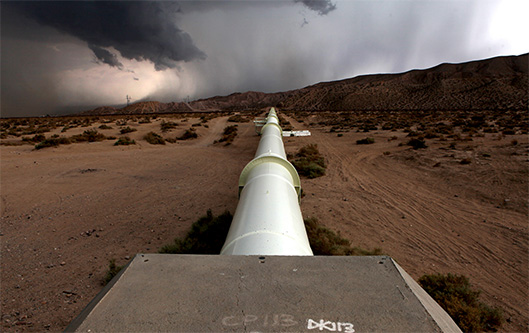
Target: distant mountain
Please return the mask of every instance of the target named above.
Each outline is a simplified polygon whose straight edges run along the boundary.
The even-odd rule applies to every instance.
[[[457,64],[445,63],[425,70],[412,70],[404,73],[365,75],[338,81],[324,82],[296,90],[277,93],[248,92],[232,94],[228,96],[218,96],[186,103],[139,102],[121,109],[102,107],[82,113],[88,115],[166,113],[197,111],[220,111],[255,110],[270,106],[276,106],[284,110],[326,111],[371,110],[489,110],[506,109],[527,110],[529,101],[529,53],[518,56],[506,56]]]

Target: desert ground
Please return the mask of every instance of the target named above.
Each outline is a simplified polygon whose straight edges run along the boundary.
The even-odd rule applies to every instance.
[[[102,288],[101,282],[112,258],[121,266],[138,253],[150,253],[186,234],[191,224],[210,209],[217,215],[228,209],[232,214],[237,206],[238,178],[243,168],[253,157],[259,140],[252,122],[238,122],[238,134],[232,144],[214,143],[227,125],[234,125],[226,114],[204,118],[192,114],[184,116],[163,115],[142,123],[142,117],[123,116],[119,119],[101,117],[86,124],[65,130],[60,125],[44,135],[73,136],[93,127],[106,136],[120,137],[120,128],[127,126],[137,130],[127,134],[137,144],[114,147],[116,139],[68,144],[36,150],[34,144],[20,144],[23,136],[3,135],[1,148],[1,331],[62,331]],[[451,135],[429,136],[425,140],[428,147],[416,150],[406,144],[416,131],[428,131],[417,121],[408,128],[388,129],[378,126],[363,129],[357,125],[334,126],[332,113],[310,114],[284,113],[283,118],[296,130],[310,129],[312,137],[284,137],[286,151],[293,154],[302,146],[315,143],[327,161],[326,176],[301,180],[304,193],[301,203],[302,216],[318,218],[321,223],[350,240],[355,247],[378,248],[392,257],[415,279],[424,274],[437,273],[465,274],[481,293],[482,300],[504,310],[503,332],[526,332],[529,326],[528,197],[529,138],[526,131],[501,132],[478,129],[468,133],[455,126]],[[177,138],[192,126],[199,138],[153,146],[142,139],[145,134],[153,130],[166,138]],[[175,128],[163,133],[160,124],[170,121],[177,123]],[[368,137],[376,141],[372,144],[360,145],[355,142]],[[111,129],[99,129],[105,124]]]

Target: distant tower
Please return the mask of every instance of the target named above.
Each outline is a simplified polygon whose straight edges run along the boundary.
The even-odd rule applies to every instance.
[[[132,98],[128,95],[126,95],[127,105],[128,106],[131,99]]]

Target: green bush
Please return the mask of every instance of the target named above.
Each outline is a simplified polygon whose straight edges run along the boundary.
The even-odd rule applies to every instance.
[[[375,143],[375,139],[374,138],[370,138],[369,137],[359,140],[356,141],[356,144],[360,145],[361,144],[371,144]]]
[[[109,267],[104,278],[103,279],[102,284],[105,285],[109,283],[121,270],[124,266],[117,266],[115,262],[115,259],[111,259],[109,262]]]
[[[161,128],[162,132],[171,131],[169,130],[173,129],[177,127],[177,124],[173,122],[165,122],[163,119],[161,123]]]
[[[427,146],[423,138],[413,138],[408,141],[407,145],[411,146],[412,148],[416,150],[418,149],[427,148]]]
[[[128,126],[126,127],[124,127],[120,129],[120,134],[125,134],[137,131],[137,129],[132,128]]]
[[[219,254],[226,239],[233,217],[231,213],[227,211],[216,217],[208,210],[206,216],[201,217],[192,225],[191,229],[184,239],[175,239],[173,244],[163,246],[158,253],[189,254]],[[312,250],[315,255],[378,255],[382,254],[381,249],[367,250],[350,246],[350,242],[331,230],[319,225],[318,220],[313,218],[309,218],[304,221],[307,233]]]
[[[233,115],[228,118],[228,122],[233,122],[244,123],[249,122],[249,118],[241,115]]]
[[[300,158],[291,162],[301,176],[304,176],[310,179],[316,178],[325,175],[326,170],[325,165],[323,166],[316,161],[312,161],[307,158]]]
[[[304,221],[307,234],[312,250],[315,255],[379,255],[383,253],[378,247],[373,250],[367,250],[357,247],[351,247],[350,242],[333,231],[320,225],[317,219],[313,218],[306,218]]]
[[[161,144],[165,145],[165,141],[164,138],[157,134],[153,132],[149,132],[144,136],[144,140],[151,144]]]
[[[218,142],[225,142],[225,145],[230,145],[233,141],[237,135],[238,127],[237,125],[232,125],[224,128],[224,131],[221,138],[220,138]]]
[[[50,138],[46,139],[35,146],[35,149],[39,150],[39,149],[51,147],[57,147],[61,144],[70,144],[71,142],[69,138],[64,137],[61,137],[57,138]]]
[[[197,138],[198,136],[196,132],[193,128],[189,128],[191,129],[185,130],[187,131],[183,133],[182,136],[181,136],[176,139],[181,140],[185,140]]]
[[[51,147],[58,147],[59,145],[59,139],[49,138],[35,145],[35,149],[39,150],[40,149]]]
[[[468,278],[462,275],[454,275],[449,273],[446,275],[440,274],[424,275],[419,278],[418,282],[422,287],[448,313],[463,332],[471,332],[494,331],[500,328],[503,321],[503,315],[501,309],[497,308],[492,308],[485,304],[479,301],[480,292],[472,289]]]
[[[301,176],[304,176],[310,179],[319,177],[325,175],[326,169],[326,164],[324,158],[320,154],[318,148],[316,144],[310,144],[303,147],[295,154],[295,158],[291,161],[293,165]]]
[[[106,136],[100,133],[95,129],[88,129],[90,130],[86,130],[81,134],[72,136],[71,139],[72,142],[91,142],[102,141],[106,139]]]
[[[23,136],[22,141],[32,143],[38,143],[43,141],[46,139],[45,135],[41,134],[37,134],[32,137],[24,137]]]
[[[210,210],[208,210],[206,216],[201,217],[192,225],[190,230],[184,239],[175,239],[173,244],[167,245],[163,247],[158,251],[161,253],[197,254],[219,254],[225,241],[233,217],[231,213],[227,211],[220,215],[215,217]]]
[[[124,136],[122,137],[121,137],[113,144],[116,146],[123,145],[127,145],[136,144],[135,141],[136,140],[132,140],[128,137]]]

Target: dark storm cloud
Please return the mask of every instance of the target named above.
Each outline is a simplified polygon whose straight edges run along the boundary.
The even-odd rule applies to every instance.
[[[175,24],[176,14],[182,13],[181,6],[178,2],[161,1],[157,2],[137,1],[22,1],[18,2],[7,2],[2,5],[11,7],[40,24],[49,26],[85,41],[99,61],[122,70],[123,66],[116,55],[107,49],[111,47],[118,51],[125,58],[130,59],[151,61],[157,70],[177,67],[177,62],[182,61],[186,62],[206,58],[206,54],[195,45],[189,34],[183,31]],[[183,1],[182,5],[186,11],[219,10],[238,7],[285,5],[285,3],[270,1],[241,2]],[[290,3],[301,3],[320,15],[326,15],[337,7],[329,0],[294,0]]]
[[[109,65],[113,67],[115,67],[121,70],[123,69],[123,64],[120,62],[115,54],[107,50],[96,45],[90,44],[89,47],[100,61]]]
[[[50,26],[60,31],[74,36],[88,43],[90,48],[101,62],[117,67],[121,66],[116,56],[106,49],[112,47],[121,53],[124,58],[130,59],[151,61],[157,70],[176,67],[178,61],[191,61],[197,59],[204,59],[207,55],[195,46],[190,36],[175,25],[175,16],[179,11],[178,4],[170,2],[92,1],[73,1],[65,2],[12,2],[8,4],[25,15],[44,25]]]
[[[330,12],[336,9],[336,5],[334,4],[329,0],[295,0],[295,2],[299,2],[304,4],[305,6],[321,15],[326,15]]]
[[[426,68],[442,62],[459,62],[505,54],[502,37],[489,38],[489,22],[495,11],[496,4],[483,5],[480,0],[458,1],[412,1],[266,0],[242,1],[210,1],[149,2],[143,1],[85,1],[25,2],[1,1],[1,116],[32,115],[55,113],[62,108],[123,104],[125,95],[165,102],[181,100],[187,96],[193,99],[252,90],[270,92],[294,89],[318,82],[335,80],[363,74],[399,72],[415,68]],[[105,67],[94,65],[94,56]]]

